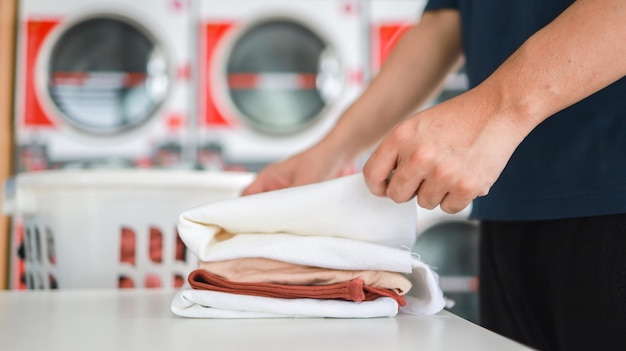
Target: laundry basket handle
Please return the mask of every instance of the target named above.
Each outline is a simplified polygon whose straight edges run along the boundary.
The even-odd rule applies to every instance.
[[[3,183],[2,194],[2,213],[5,215],[12,215],[15,211],[15,197],[16,193],[15,186],[15,177],[10,177]]]
[[[19,214],[32,214],[37,211],[36,200],[33,193],[25,189],[20,189],[18,195],[18,184],[17,175],[9,178],[3,183],[2,192],[2,198],[1,209],[3,214],[10,216],[15,216]]]

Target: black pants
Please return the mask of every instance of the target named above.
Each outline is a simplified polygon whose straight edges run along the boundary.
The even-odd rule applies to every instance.
[[[484,327],[534,348],[541,350],[626,350],[626,214],[559,220],[524,222],[498,222],[486,221],[481,224],[480,267],[480,321]]]

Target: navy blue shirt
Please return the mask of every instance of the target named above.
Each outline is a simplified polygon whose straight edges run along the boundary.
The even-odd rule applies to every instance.
[[[535,128],[519,146],[487,196],[474,200],[471,217],[484,220],[535,220],[579,217],[626,213],[626,78],[617,82],[570,107],[552,116]],[[461,20],[463,49],[466,59],[466,70],[472,88],[490,75],[497,67],[531,35],[549,23],[571,4],[574,0],[430,0],[425,11],[446,8],[459,9]]]

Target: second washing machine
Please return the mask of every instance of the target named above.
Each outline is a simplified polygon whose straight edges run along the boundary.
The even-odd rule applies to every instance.
[[[418,21],[426,4],[427,0],[364,0],[363,4],[366,8],[368,27],[370,68],[370,74],[375,75],[380,69],[399,38],[404,34],[404,32]]]
[[[408,29],[419,21],[428,0],[364,0],[368,21],[370,70],[368,75],[372,76],[376,75],[399,39]],[[458,71],[451,73],[447,79],[440,94],[424,107],[428,107],[446,100],[459,94],[467,90],[469,85],[463,66]]]
[[[220,167],[257,170],[266,164],[291,155],[315,143],[329,130],[341,113],[362,89],[366,64],[366,41],[362,34],[365,25],[360,2],[356,0],[236,0],[228,1],[200,0],[198,10],[200,14],[198,56],[199,164],[205,168]],[[217,154],[222,158],[215,163]]]

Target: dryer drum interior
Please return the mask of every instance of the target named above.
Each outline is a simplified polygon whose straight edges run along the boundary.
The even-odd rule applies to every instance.
[[[260,22],[247,28],[235,41],[228,55],[226,65],[226,82],[229,98],[242,119],[253,127],[266,132],[277,134],[287,134],[303,129],[318,119],[339,94],[341,89],[341,65],[336,54],[323,39],[308,27],[298,22],[287,19],[273,19]]]
[[[47,63],[45,88],[52,102],[66,122],[83,132],[107,135],[118,133],[138,126],[149,120],[166,97],[169,83],[168,76],[168,63],[163,50],[149,34],[135,23],[113,16],[102,16],[89,18],[76,23],[64,30],[53,45]]]

